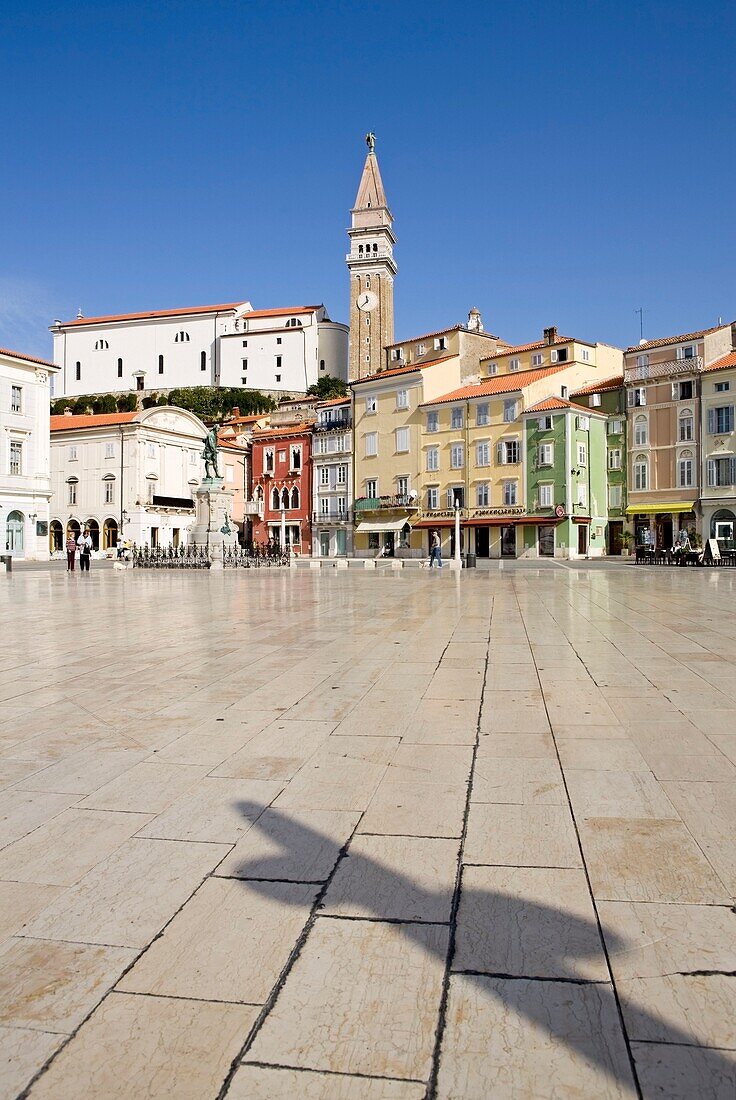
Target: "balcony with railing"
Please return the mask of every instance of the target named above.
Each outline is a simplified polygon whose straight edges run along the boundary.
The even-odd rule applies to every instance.
[[[624,375],[625,383],[650,380],[675,375],[693,374],[703,372],[703,360],[701,355],[687,358],[671,360],[659,363],[650,363],[646,365],[637,365],[625,368]]]
[[[416,493],[410,494],[398,494],[376,497],[365,497],[356,499],[354,503],[355,512],[376,511],[404,508],[419,510],[419,500]]]
[[[322,511],[315,511],[312,515],[312,524],[325,524],[346,523],[351,521],[352,515],[350,511],[340,511],[336,509],[332,509],[326,512]]]
[[[318,420],[315,424],[313,430],[318,433],[333,431],[343,431],[352,428],[352,415],[349,413],[339,417],[322,421]]]

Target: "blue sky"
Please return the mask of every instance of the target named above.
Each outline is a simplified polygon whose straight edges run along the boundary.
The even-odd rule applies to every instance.
[[[0,345],[47,355],[52,350],[46,324],[82,310],[88,315],[249,299],[259,307],[324,301],[334,319],[348,319],[345,232],[365,153],[363,134],[372,128],[397,233],[396,339],[458,323],[477,304],[489,330],[513,341],[533,340],[549,323],[583,338],[624,345],[638,340],[637,307],[644,306],[644,334],[651,338],[736,318],[736,70],[733,14],[726,3],[519,3],[512,0],[460,3],[367,0],[313,5],[285,2],[35,3],[0,6],[0,49],[3,83],[0,249]]]

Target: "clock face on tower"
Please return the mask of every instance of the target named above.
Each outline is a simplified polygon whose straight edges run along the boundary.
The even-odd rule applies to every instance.
[[[372,291],[364,290],[359,295],[357,301],[357,305],[360,310],[364,312],[369,312],[373,310],[378,303],[378,298]]]

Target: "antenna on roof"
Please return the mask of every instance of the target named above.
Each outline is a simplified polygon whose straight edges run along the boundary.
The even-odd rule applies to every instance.
[[[645,342],[643,336],[643,306],[633,311],[639,315],[640,321],[640,344]]]

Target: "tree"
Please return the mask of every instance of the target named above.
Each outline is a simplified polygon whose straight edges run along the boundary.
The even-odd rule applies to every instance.
[[[307,395],[317,397],[321,400],[329,400],[334,398],[347,396],[347,385],[343,380],[327,375],[320,378],[317,383],[310,386],[307,391]]]
[[[121,412],[134,411],[137,409],[137,399],[135,393],[126,393],[118,396],[116,401],[117,411]]]
[[[93,410],[95,414],[106,413],[104,414],[117,412],[117,403],[114,394],[105,394],[93,400]]]

